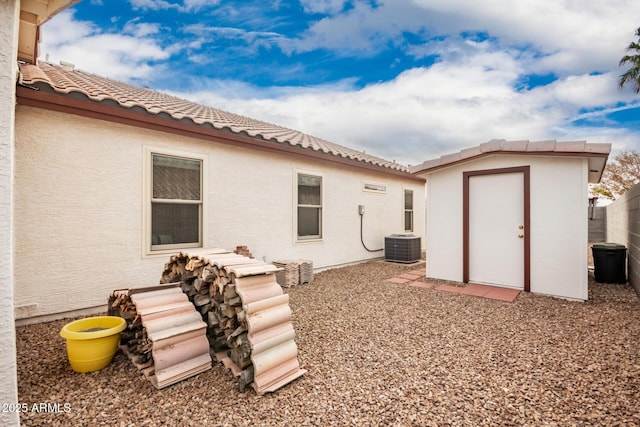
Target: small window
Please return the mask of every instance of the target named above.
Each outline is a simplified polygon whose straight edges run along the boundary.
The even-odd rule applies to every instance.
[[[151,164],[150,237],[150,246],[152,251],[158,250],[202,246],[202,212],[203,208],[202,195],[202,160],[179,157],[155,153],[151,153]]]
[[[413,190],[404,190],[404,231],[414,231],[413,228]]]
[[[370,182],[363,182],[362,190],[366,192],[379,193],[381,194],[386,193],[386,186],[387,185]]]
[[[299,240],[314,239],[320,239],[322,236],[322,177],[303,174],[297,174],[297,236]]]

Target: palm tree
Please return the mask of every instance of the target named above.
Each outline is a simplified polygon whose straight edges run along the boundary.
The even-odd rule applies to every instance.
[[[618,82],[619,88],[622,89],[627,83],[632,84],[632,89],[635,94],[640,93],[640,28],[638,28],[635,33],[639,40],[630,43],[626,50],[626,51],[634,54],[628,54],[621,58],[618,66],[622,66],[628,64],[632,67],[619,77]]]

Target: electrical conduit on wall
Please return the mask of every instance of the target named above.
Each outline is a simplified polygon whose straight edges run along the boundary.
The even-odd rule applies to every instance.
[[[365,210],[364,205],[359,205],[358,208],[359,213],[360,217],[360,234],[362,246],[369,252],[379,252],[384,250],[384,248],[378,249],[369,249],[364,242],[363,233],[363,221]]]

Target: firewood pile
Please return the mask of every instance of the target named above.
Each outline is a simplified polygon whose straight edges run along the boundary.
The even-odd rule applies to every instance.
[[[108,303],[108,315],[124,317],[128,326],[121,334],[120,347],[132,362],[155,387],[162,388],[212,368],[212,364],[206,332],[206,325],[176,283],[163,286],[131,290],[116,290],[110,295]]]
[[[281,288],[276,281],[274,273],[281,270],[274,265],[220,249],[211,249],[176,253],[165,264],[160,283],[177,283],[196,309],[207,326],[207,337],[217,360],[225,365],[238,379],[238,388],[242,393],[249,384],[260,394],[272,391],[300,376],[306,371],[299,369],[290,309],[288,305],[288,295],[284,295]]]
[[[127,322],[127,328],[121,334],[120,342],[122,348],[134,364],[141,369],[145,369],[153,366],[152,353],[151,355],[152,345],[148,338],[146,330],[143,326],[140,315],[137,313],[135,305],[131,300],[130,295],[128,290],[115,290],[110,296],[108,302],[108,315],[123,317]]]

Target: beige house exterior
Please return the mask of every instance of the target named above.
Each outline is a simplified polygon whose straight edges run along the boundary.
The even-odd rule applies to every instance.
[[[19,1],[0,0],[0,61],[0,402],[18,402],[17,384],[13,290],[13,168],[15,84],[18,31]],[[0,424],[8,426],[19,425],[18,413],[0,413]]]
[[[371,249],[383,249],[385,235],[405,232],[424,236],[424,179],[412,176],[406,167],[283,127],[242,117],[61,66],[43,63],[37,65],[21,64],[15,123],[15,314],[19,323],[45,320],[53,317],[102,310],[109,294],[113,289],[142,287],[157,284],[164,264],[171,253],[192,247],[234,248],[246,244],[256,258],[269,262],[286,259],[309,259],[317,270],[383,257],[384,251],[369,252],[361,242],[360,228],[365,245]],[[359,205],[366,207],[363,217],[359,213]],[[33,268],[33,259],[38,259],[38,268]]]
[[[514,141],[495,141],[423,164],[412,169],[290,129],[221,111],[63,66],[43,63],[36,65],[39,24],[77,1],[0,1],[0,252],[0,402],[18,402],[14,325],[103,311],[110,292],[114,289],[144,287],[157,283],[169,255],[184,248],[246,246],[260,260],[309,259],[317,270],[383,257],[383,245],[385,235],[408,232],[420,237],[428,253],[427,276],[456,281],[478,281],[573,299],[586,300],[587,182],[598,181],[611,147],[599,144]],[[504,253],[505,241],[474,234],[473,230],[496,231],[481,221],[492,212],[473,216],[479,195],[487,207],[506,200],[523,208],[511,213],[523,216],[509,232],[522,249]],[[513,271],[522,280],[515,284],[477,269],[477,253],[505,255],[486,258],[499,271]],[[18,413],[1,412],[0,426],[19,425]],[[515,198],[490,188],[521,188]],[[428,193],[426,216],[423,208],[426,180]],[[489,241],[489,246],[477,246],[478,239]]]
[[[18,403],[15,342],[14,289],[14,243],[15,239],[14,228],[14,164],[15,112],[17,64],[16,59],[24,61],[33,61],[38,55],[39,26],[54,15],[77,1],[69,0],[0,0],[0,252],[0,403]],[[19,414],[14,411],[1,411],[0,416],[0,425],[7,426],[19,425]]]
[[[599,181],[611,148],[610,144],[589,144],[583,141],[571,142],[541,141],[512,141],[494,140],[476,147],[429,161],[415,167],[413,172],[427,180],[426,237],[427,273],[429,277],[460,282],[494,285],[571,299],[586,300],[588,296],[586,249],[588,245],[588,232],[586,210],[588,203],[588,183]]]
[[[382,249],[385,235],[396,233],[424,234],[424,179],[411,175],[406,167],[302,133],[77,71],[71,68],[36,63],[40,25],[78,0],[0,0],[0,211],[0,402],[18,402],[15,343],[15,325],[104,310],[108,294],[116,288],[146,286],[157,283],[168,256],[183,248],[248,246],[255,257],[267,261],[299,258],[312,260],[317,270],[384,256],[382,251],[371,252],[363,247]],[[1,412],[0,425],[19,425],[18,412]]]

